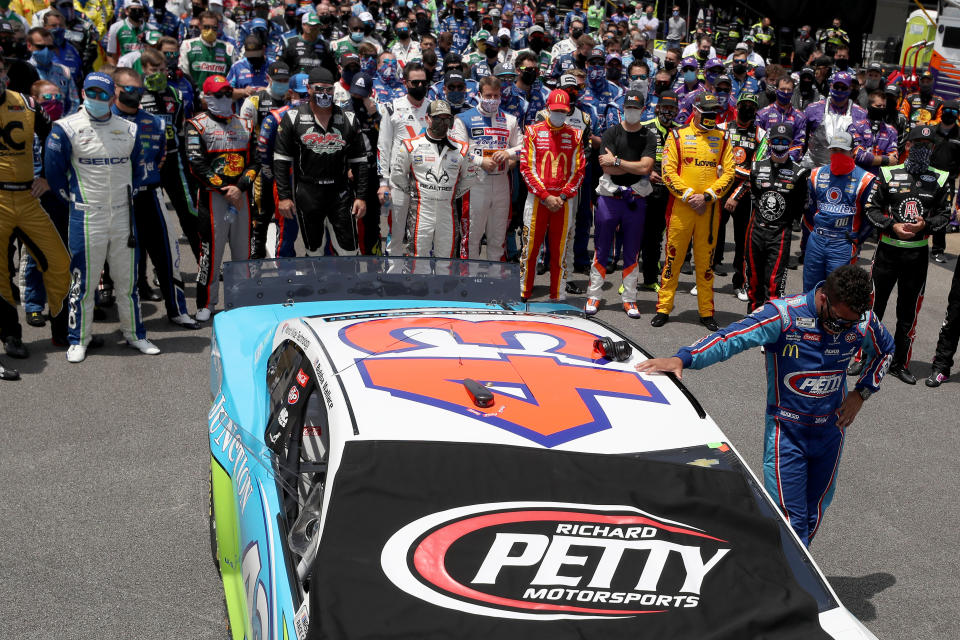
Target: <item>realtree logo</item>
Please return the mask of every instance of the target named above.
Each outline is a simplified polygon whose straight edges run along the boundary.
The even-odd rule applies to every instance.
[[[393,535],[382,550],[381,565],[388,578],[402,591],[436,605],[469,613],[504,618],[542,620],[625,617],[697,608],[705,580],[731,551],[729,543],[691,526],[664,519],[627,506],[554,503],[510,503],[471,505],[433,514],[414,521]]]

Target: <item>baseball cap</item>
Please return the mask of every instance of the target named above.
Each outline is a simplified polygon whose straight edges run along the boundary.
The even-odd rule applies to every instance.
[[[786,138],[792,141],[794,134],[794,129],[791,123],[784,122],[774,125],[769,131],[767,137],[771,140],[777,138]]]
[[[645,101],[644,96],[641,92],[631,90],[626,93],[623,106],[624,109],[632,108],[639,109],[643,109],[645,106]]]
[[[815,67],[828,66],[833,66],[833,59],[829,56],[821,56],[816,58],[813,63]]]
[[[327,69],[323,67],[316,67],[311,69],[308,75],[308,81],[310,85],[319,83],[328,84],[334,84],[334,79],[333,74]]]
[[[85,77],[83,85],[84,90],[95,88],[102,89],[112,96],[114,93],[114,82],[110,76],[101,72],[92,72]],[[211,76],[207,81],[214,79],[219,78],[228,86],[228,84],[223,76]],[[206,81],[204,84],[204,90],[206,90]]]
[[[359,14],[358,17],[359,20],[364,23],[374,23],[375,21],[371,13],[364,11]]]
[[[569,87],[578,87],[579,85],[576,77],[571,74],[565,74],[560,77],[559,86],[560,88]]]
[[[691,56],[683,58],[680,65],[681,69],[691,68],[695,70],[699,68],[699,64],[695,58]]]
[[[494,70],[494,75],[498,77],[509,75],[516,75],[517,73],[515,67],[513,63],[508,61],[503,63],[497,64]]]
[[[251,31],[259,29],[267,30],[268,26],[266,21],[262,18],[255,18],[250,21],[250,29]]]
[[[735,51],[741,50],[746,51],[750,50],[749,49],[747,43],[742,41],[737,43],[735,47]]]
[[[883,67],[880,63],[876,62],[872,62],[866,67],[866,71],[876,71],[882,73],[883,71]]]
[[[290,79],[290,89],[299,94],[304,94],[308,93],[308,75],[304,73],[300,73],[293,75]]]
[[[705,70],[715,68],[724,68],[723,61],[718,58],[711,58],[706,61],[704,68]]]
[[[555,89],[549,94],[547,102],[547,108],[551,111],[557,111],[570,112],[570,99],[568,94],[561,89]]]
[[[527,35],[528,37],[535,33],[539,33],[544,34],[545,32],[544,28],[537,24],[532,25],[527,31]]]
[[[852,76],[849,72],[843,71],[838,71],[833,74],[830,80],[831,85],[837,83],[843,84],[849,87],[852,85]]]
[[[613,61],[616,61],[622,63],[622,56],[618,53],[614,52],[607,55],[606,58],[606,63],[608,64]]]
[[[281,81],[290,78],[290,70],[287,64],[280,61],[278,61],[273,63],[268,67],[267,74],[270,78]]]
[[[451,106],[447,101],[440,99],[430,102],[428,107],[427,114],[432,117],[444,115],[453,115]]]
[[[719,110],[719,103],[716,96],[712,93],[704,91],[697,97],[696,106],[700,111],[708,111],[715,112]]]
[[[933,142],[934,140],[934,129],[928,125],[922,125],[920,126],[914,126],[911,130],[908,136],[908,141],[917,141],[917,140]]]
[[[854,145],[853,138],[849,132],[845,131],[837,131],[830,140],[828,146],[829,149],[840,149],[849,151],[852,150]]]
[[[724,83],[728,84],[732,86],[732,81],[729,75],[725,74],[720,74],[717,78],[714,83],[715,86]]]
[[[799,77],[808,76],[812,78],[815,76],[814,70],[810,67],[803,67],[799,72]]]
[[[743,91],[739,96],[737,100],[738,105],[743,102],[751,102],[758,106],[759,102],[757,94],[751,92]]]
[[[930,70],[924,70],[919,76],[920,79],[933,79],[934,76]]]
[[[900,87],[896,84],[890,83],[884,88],[884,92],[889,95],[896,97],[899,97],[901,93]]]
[[[367,97],[371,94],[373,86],[372,78],[367,73],[357,73],[351,82],[349,92],[353,95],[363,98]]]
[[[511,33],[510,29],[503,27],[502,27],[497,31],[497,36],[498,38],[504,36],[510,37]]]
[[[317,26],[321,24],[321,22],[317,14],[312,12],[303,13],[302,22],[303,25],[308,25]]]
[[[444,76],[444,85],[445,87],[456,82],[466,83],[466,79],[462,73],[458,71],[448,71]]]
[[[660,94],[657,106],[678,106],[678,98],[675,92],[671,90],[667,90]]]
[[[485,29],[481,29],[475,34],[474,38],[476,42],[485,42],[493,39],[489,31]]]
[[[605,60],[605,53],[603,49],[599,47],[594,47],[591,51],[587,58],[588,61],[592,60],[597,59]]]
[[[344,53],[340,56],[339,61],[340,66],[345,68],[349,65],[354,64],[359,66],[361,63],[359,55],[355,53],[349,51]]]

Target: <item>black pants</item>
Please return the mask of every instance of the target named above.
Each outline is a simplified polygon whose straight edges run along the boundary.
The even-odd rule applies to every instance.
[[[254,187],[254,196],[251,200],[251,216],[252,220],[251,243],[251,259],[262,259],[266,257],[266,244],[268,227],[275,215],[276,205],[274,198],[275,181],[271,178],[267,178],[261,173],[258,177]]]
[[[792,234],[792,228],[790,224],[780,227],[751,220],[748,224],[745,241],[746,247],[745,272],[749,300],[748,304],[751,311],[761,306],[771,298],[783,297],[786,283],[786,270],[789,259]]]
[[[156,271],[168,318],[173,318],[188,312],[180,272],[180,257],[178,243],[173,231],[168,227],[157,186],[143,188],[134,198],[134,214],[139,246],[140,263],[139,267],[140,281],[138,285],[147,284],[146,255],[150,258]]]
[[[188,241],[195,259],[199,262],[200,254],[200,242],[198,228],[198,215],[196,205],[196,188],[187,172],[183,171],[179,155],[173,154],[168,154],[161,171],[162,182],[164,191],[172,203],[182,230]]]
[[[644,233],[641,254],[643,277],[643,284],[648,285],[657,283],[660,275],[660,262],[662,255],[663,234],[666,227],[665,215],[669,194],[665,188],[655,187],[653,192],[646,199],[646,207],[644,225]]]
[[[364,255],[381,255],[385,253],[381,245],[381,232],[380,227],[381,207],[377,193],[379,186],[377,179],[370,179],[369,183],[368,192],[365,197],[366,207],[366,213],[357,221],[357,225],[360,253]],[[368,176],[376,177],[376,162],[368,164]]]
[[[327,242],[331,244],[334,255],[344,255],[355,253],[358,248],[358,234],[356,222],[351,212],[354,197],[351,189],[347,186],[310,184],[304,181],[298,181],[296,188],[296,206],[299,225],[307,252],[313,254],[321,252],[325,246],[325,230]]]
[[[912,248],[902,248],[880,242],[875,253],[872,272],[875,289],[874,311],[881,321],[895,283],[898,288],[896,315],[896,328],[894,337],[895,349],[891,366],[909,366],[918,317],[921,309],[927,276],[929,253],[927,246]]]
[[[743,196],[732,213],[721,207],[722,216],[717,237],[717,242],[714,254],[714,267],[722,263],[725,244],[726,227],[729,219],[733,217],[734,249],[734,273],[732,283],[735,288],[741,288],[745,285],[744,266],[744,251],[747,225],[750,219],[751,205],[751,200],[750,196]]]
[[[960,260],[955,268],[947,303],[946,317],[940,331],[933,363],[934,368],[949,374],[960,339]]]

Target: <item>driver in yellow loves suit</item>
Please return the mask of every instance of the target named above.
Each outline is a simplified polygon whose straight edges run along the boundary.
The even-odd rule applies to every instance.
[[[672,310],[681,267],[692,237],[700,321],[713,332],[718,328],[714,319],[712,262],[721,215],[720,200],[731,187],[735,176],[735,163],[728,133],[716,128],[716,119],[721,107],[712,93],[703,92],[697,100],[691,123],[685,127],[673,130],[665,143],[662,162],[664,182],[670,194],[667,209],[666,252],[656,314],[651,321],[651,326],[658,327],[666,323]]]

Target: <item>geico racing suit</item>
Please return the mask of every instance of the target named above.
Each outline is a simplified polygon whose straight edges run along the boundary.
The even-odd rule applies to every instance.
[[[501,162],[491,171],[483,170],[480,165],[483,158],[492,156],[495,152],[508,150],[514,155],[522,143],[517,118],[499,109],[495,115],[484,114],[476,107],[456,116],[452,135],[455,139],[468,141],[471,166],[468,176],[468,193],[463,197],[460,221],[461,241],[460,258],[479,259],[481,240],[486,234],[487,244],[486,256],[488,260],[501,261],[505,259],[506,232],[511,216],[511,185],[508,162]]]
[[[882,233],[874,257],[872,273],[875,288],[874,311],[882,320],[893,286],[897,286],[895,349],[892,366],[909,367],[919,315],[923,301],[929,261],[928,236],[947,227],[951,213],[949,173],[930,167],[919,173],[909,173],[903,165],[881,168],[873,194],[866,206],[865,215]],[[926,222],[924,228],[913,237],[901,238],[893,229],[894,224],[922,221]]]
[[[801,218],[806,201],[808,171],[796,162],[789,159],[783,163],[776,163],[770,158],[754,162],[749,183],[752,195],[752,209],[746,232],[745,245],[745,272],[750,310],[756,309],[769,299],[783,297],[792,235],[792,222]]]
[[[41,269],[52,317],[59,313],[70,286],[70,256],[51,219],[30,192],[34,177],[34,135],[41,141],[47,139],[51,125],[44,111],[35,107],[31,99],[8,89],[0,98],[0,121],[9,137],[0,156],[0,296],[11,305],[15,304],[11,281],[9,250],[12,238],[17,231],[25,238],[24,245]]]
[[[467,157],[468,143],[447,136],[440,140],[434,140],[425,133],[411,139],[407,139],[394,151],[390,175],[392,200],[396,211],[410,210],[413,214],[407,217],[407,230],[409,254],[413,256],[430,256],[451,258],[456,256],[456,222],[455,199],[461,196],[467,188],[466,179],[470,163]],[[395,233],[400,231],[394,226]]]
[[[666,253],[657,308],[657,312],[668,314],[672,311],[681,267],[692,237],[700,317],[714,316],[713,297],[713,255],[721,216],[720,205],[721,199],[731,187],[735,176],[735,162],[728,132],[717,129],[704,129],[692,124],[682,128],[672,130],[665,144],[662,162],[662,178],[670,194],[667,209]],[[705,210],[699,213],[688,205],[689,197],[701,193],[705,199]]]
[[[192,172],[200,184],[198,199],[199,232],[201,244],[201,258],[198,266],[197,287],[197,309],[213,308],[219,300],[219,273],[225,245],[229,241],[232,260],[247,260],[250,254],[251,220],[249,204],[249,194],[258,169],[256,162],[251,159],[252,123],[248,120],[235,115],[222,119],[203,112],[186,122],[186,149]],[[239,206],[230,206],[221,190],[232,184],[243,192]]]
[[[97,120],[89,116],[84,107],[77,112],[54,123],[46,143],[45,172],[52,189],[69,203],[68,243],[70,248],[72,281],[69,297],[68,343],[87,346],[91,340],[90,325],[93,317],[94,295],[105,260],[110,263],[121,324],[128,340],[144,339],[146,334],[141,318],[140,303],[136,285],[138,258],[136,247],[128,242],[135,232],[132,226],[132,192],[142,174],[135,175],[133,167],[139,167],[142,146],[136,124],[112,115],[105,120]]]
[[[415,106],[406,95],[392,101],[381,104],[378,108],[380,112],[380,128],[377,149],[378,174],[381,187],[391,187],[392,157],[404,139],[411,139],[425,132],[427,127],[426,118],[429,100],[424,100],[420,106]],[[408,207],[399,207],[393,203],[388,214],[390,237],[387,248],[388,255],[401,257],[404,253],[404,236],[407,224]]]
[[[573,201],[583,181],[586,164],[581,131],[567,123],[555,128],[548,119],[535,123],[526,129],[520,161],[521,174],[529,191],[523,214],[523,246],[521,254],[521,298],[530,298],[536,272],[536,261],[540,247],[547,236],[550,250],[550,298],[556,300],[565,299],[566,269],[566,252],[569,230],[573,222]],[[563,202],[557,211],[551,211],[542,201],[550,196],[558,196]]]
[[[834,175],[828,166],[813,168],[808,179],[808,202],[804,215],[804,224],[810,234],[803,264],[803,287],[808,290],[840,266],[856,261],[863,239],[873,229],[863,213],[875,184],[875,177],[860,167],[845,175]]]
[[[354,114],[344,112],[340,107],[334,106],[325,129],[314,117],[309,104],[304,103],[287,111],[280,120],[274,151],[274,175],[280,200],[291,199],[295,200],[299,225],[308,255],[317,255],[324,250],[326,237],[336,255],[356,254],[358,247],[358,236],[356,222],[351,210],[354,199],[365,195],[367,190],[367,166],[364,140],[357,126]],[[351,188],[348,178],[348,168],[353,172],[357,190]],[[296,186],[295,195],[289,179],[292,166]]]
[[[816,290],[824,284],[819,283],[807,293],[769,302],[743,319],[720,330],[677,352],[685,368],[700,369],[755,346],[764,345],[767,375],[767,399],[764,456],[764,478],[766,490],[778,504],[803,543],[808,545],[816,533],[824,511],[832,500],[845,430],[836,425],[837,412],[847,393],[846,366],[861,347],[866,364],[854,387],[877,392],[894,348],[892,338],[874,313],[868,311],[862,321],[836,335],[821,329],[815,301]]]

